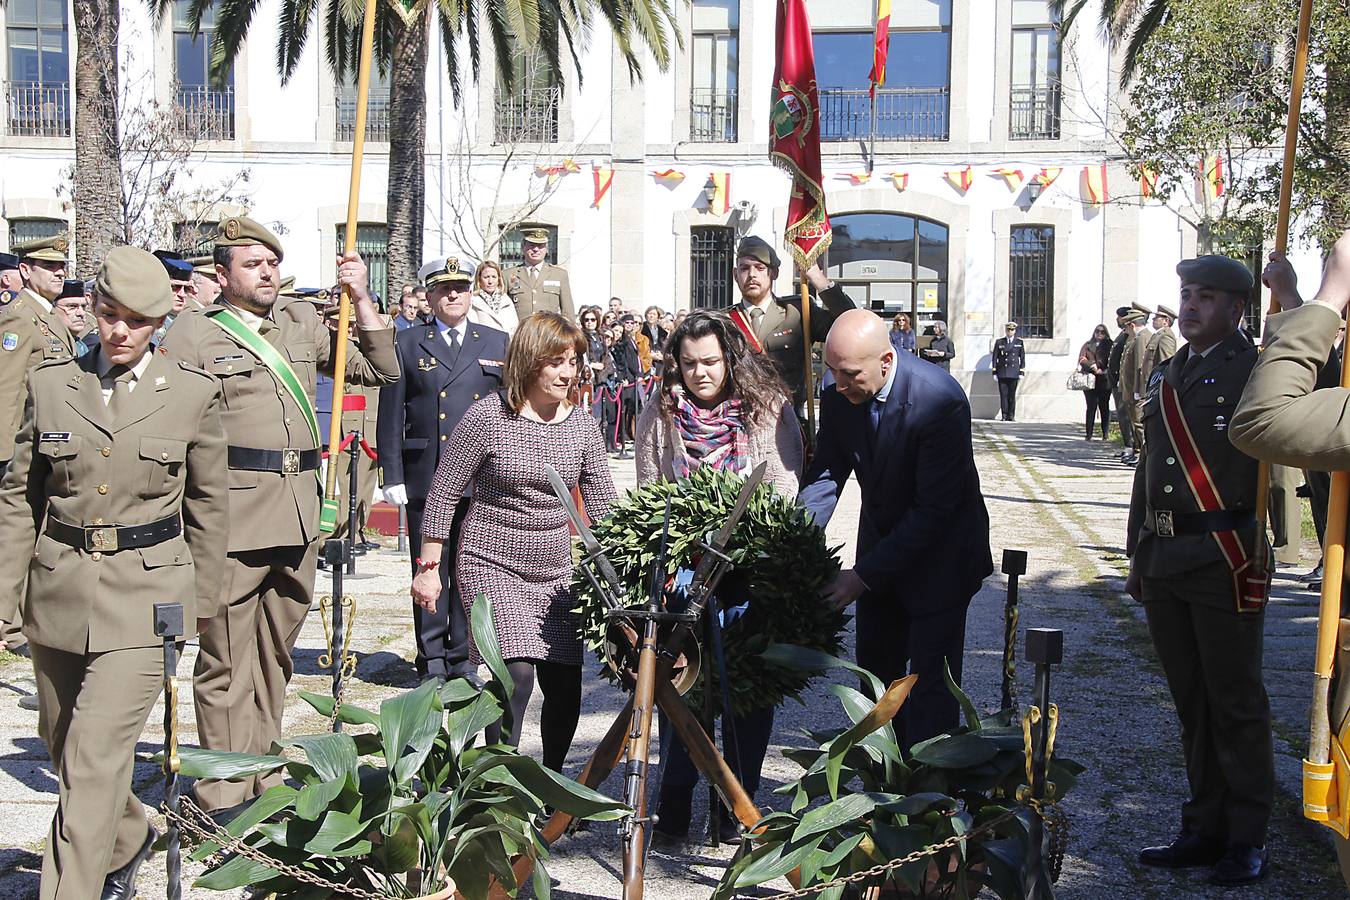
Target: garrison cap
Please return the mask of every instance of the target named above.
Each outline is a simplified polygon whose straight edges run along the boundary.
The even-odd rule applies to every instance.
[[[60,292],[57,299],[62,299],[80,297],[86,296],[86,285],[84,281],[79,279],[66,279]]]
[[[549,235],[547,230],[543,228],[533,228],[531,229],[526,229],[521,232],[523,242],[539,245],[547,245],[549,242]]]
[[[0,252],[0,271],[13,270],[17,270],[19,263],[19,257],[10,253]]]
[[[160,260],[144,250],[130,246],[117,246],[108,252],[99,268],[96,280],[96,289],[98,293],[141,315],[153,318],[162,317],[171,312],[174,300],[167,273]]]
[[[747,236],[740,241],[736,251],[736,258],[749,257],[756,259],[769,268],[780,268],[780,260],[776,252],[768,242],[758,236]]]
[[[194,268],[177,252],[166,250],[156,250],[151,253],[161,261],[171,281],[185,281],[190,280]]]
[[[1198,283],[1214,289],[1236,294],[1246,294],[1250,292],[1255,283],[1251,270],[1244,264],[1229,257],[1217,255],[1207,255],[1192,259],[1183,260],[1177,264],[1176,271],[1183,284],[1188,283]]]
[[[473,279],[472,273],[462,265],[457,257],[443,257],[429,261],[423,265],[419,271],[419,277],[428,288],[438,284],[453,283],[471,286]]]
[[[1139,302],[1137,300],[1130,305],[1132,309],[1145,315],[1145,317],[1150,317],[1154,314],[1153,310]]]
[[[215,241],[215,246],[245,246],[259,244],[266,246],[276,254],[279,261],[283,256],[283,248],[277,236],[271,231],[253,219],[243,216],[232,216],[220,222]]]
[[[1156,314],[1164,315],[1173,320],[1177,320],[1177,315],[1175,311],[1169,307],[1161,304],[1159,304],[1157,308]]]
[[[69,240],[65,231],[55,235],[14,245],[10,251],[21,260],[33,259],[43,261],[64,263],[68,261]]]

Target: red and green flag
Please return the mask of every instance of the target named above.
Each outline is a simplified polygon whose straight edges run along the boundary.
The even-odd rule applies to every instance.
[[[832,234],[825,201],[820,150],[820,109],[815,72],[811,30],[804,0],[778,0],[776,35],[777,57],[771,113],[770,155],[773,163],[788,172],[793,179],[784,241],[793,258],[804,271],[828,248]]]
[[[885,86],[885,76],[889,45],[889,27],[891,11],[891,0],[878,0],[874,40],[874,55],[872,68],[869,77],[870,84],[869,96],[875,96],[876,87]]]

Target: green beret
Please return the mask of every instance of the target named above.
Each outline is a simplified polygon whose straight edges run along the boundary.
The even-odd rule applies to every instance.
[[[1157,313],[1168,317],[1173,320],[1177,320],[1177,315],[1175,311],[1169,307],[1161,304],[1157,307]]]
[[[521,232],[523,242],[539,245],[547,245],[549,242],[549,235],[547,230],[543,228],[531,228]]]
[[[423,265],[418,274],[427,288],[438,284],[453,283],[471,286],[473,279],[471,272],[461,265],[457,257],[436,258]]]
[[[747,236],[740,241],[736,251],[736,258],[749,257],[756,259],[769,268],[780,268],[780,260],[776,252],[768,242],[757,236]]]
[[[276,254],[279,260],[284,256],[281,243],[275,234],[259,223],[247,217],[235,215],[220,222],[215,241],[215,246],[245,246],[259,244],[266,246]]]
[[[1207,255],[1192,259],[1183,260],[1176,265],[1176,272],[1181,279],[1182,284],[1195,283],[1229,293],[1245,295],[1251,291],[1255,283],[1253,274],[1247,265],[1229,257],[1217,255]]]
[[[1154,311],[1148,307],[1136,301],[1131,304],[1132,309],[1141,313],[1146,317],[1151,317]]]
[[[64,263],[68,261],[69,240],[65,231],[55,235],[18,244],[11,248],[11,252],[16,255],[22,260],[35,260]]]
[[[116,302],[134,312],[150,318],[163,317],[171,311],[174,300],[168,276],[160,260],[142,249],[130,246],[118,246],[108,251],[98,271],[95,284],[98,294]]]

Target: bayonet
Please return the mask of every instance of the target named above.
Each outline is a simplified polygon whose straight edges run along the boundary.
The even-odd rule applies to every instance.
[[[579,511],[569,489],[559,472],[552,465],[544,464],[544,470],[554,491],[579,537],[586,553],[579,562],[583,572],[608,609],[622,608],[621,598],[627,595],[615,569]]]

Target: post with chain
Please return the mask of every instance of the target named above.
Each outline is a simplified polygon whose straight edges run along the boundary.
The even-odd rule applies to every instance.
[[[335,705],[332,726],[334,733],[342,730],[341,722],[337,715],[337,706],[341,701],[343,686],[346,651],[345,645],[343,596],[344,560],[349,557],[351,536],[340,539],[330,539],[324,543],[324,555],[332,576],[331,619],[330,645],[328,649],[331,669],[331,690]]]
[[[1035,667],[1035,702],[1042,715],[1032,717],[1030,789],[1030,805],[1033,809],[1028,830],[1026,897],[1032,900],[1039,898],[1053,898],[1051,879],[1044,852],[1045,824],[1041,812],[1047,793],[1048,746],[1054,718],[1051,714],[1050,689],[1051,666],[1061,664],[1063,657],[1063,632],[1058,629],[1037,628],[1027,630],[1026,657]]]
[[[165,778],[164,799],[167,823],[165,843],[167,884],[166,895],[169,900],[181,900],[181,885],[180,830],[176,816],[180,807],[179,789],[177,777],[180,765],[178,753],[176,672],[178,661],[178,642],[185,636],[184,606],[180,603],[158,603],[153,605],[154,633],[163,640],[164,724],[164,749],[163,770]]]
[[[362,435],[358,429],[349,435],[350,441],[348,449],[349,458],[348,493],[348,510],[346,540],[347,549],[346,558],[346,575],[356,575],[357,533],[359,522],[358,499],[358,483]]]
[[[1009,578],[1005,603],[1005,623],[1004,646],[1001,683],[1001,709],[1009,710],[1015,707],[1016,675],[1015,652],[1019,621],[1018,598],[1018,586],[1019,576],[1026,573],[1028,553],[1022,550],[1004,549],[1001,570]]]

